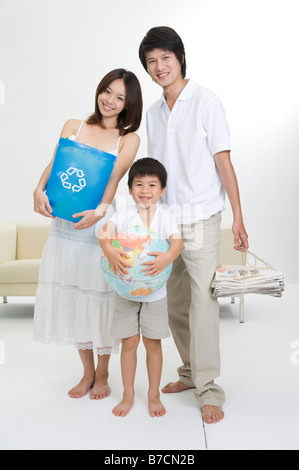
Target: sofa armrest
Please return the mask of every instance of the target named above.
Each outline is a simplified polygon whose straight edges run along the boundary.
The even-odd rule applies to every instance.
[[[0,226],[0,264],[15,260],[16,258],[16,250],[17,230],[16,225],[12,223],[1,223]]]

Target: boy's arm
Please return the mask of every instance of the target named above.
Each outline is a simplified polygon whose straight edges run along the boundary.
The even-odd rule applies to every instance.
[[[147,273],[144,275],[149,275],[153,276],[158,274],[166,268],[169,264],[173,263],[178,256],[179,256],[183,249],[183,242],[180,234],[176,233],[169,237],[170,247],[167,253],[161,252],[153,252],[147,253],[152,256],[156,256],[154,260],[141,264],[149,267],[143,269],[143,271]]]
[[[169,239],[170,243],[170,247],[168,253],[169,256],[170,254],[171,260],[169,264],[173,263],[178,257],[183,250],[184,247],[181,235],[178,233],[173,234],[175,235],[171,235]]]
[[[108,260],[110,266],[114,274],[116,275],[118,271],[122,276],[129,273],[128,272],[127,268],[133,267],[131,265],[125,262],[125,258],[129,258],[129,255],[125,251],[120,248],[114,247],[111,242],[115,233],[116,226],[113,221],[108,221],[97,233],[98,240],[101,247],[104,253]]]

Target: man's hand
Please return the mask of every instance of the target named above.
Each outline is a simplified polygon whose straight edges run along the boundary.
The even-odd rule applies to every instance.
[[[243,223],[242,221],[235,221],[233,224],[232,229],[234,236],[234,249],[238,250],[239,251],[244,252],[243,246],[246,249],[250,248],[249,247],[248,240],[248,236]]]

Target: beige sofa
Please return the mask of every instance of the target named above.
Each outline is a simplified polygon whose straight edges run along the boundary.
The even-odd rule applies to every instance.
[[[38,282],[38,276],[40,260],[43,248],[49,233],[50,224],[50,220],[45,220],[35,223],[21,223],[17,224],[9,223],[4,223],[0,224],[0,294],[6,304],[8,296],[35,296]],[[230,223],[222,222],[221,229],[221,235],[219,259],[219,265],[224,264],[231,264],[240,265],[245,264],[243,259],[241,253],[233,249],[233,236]],[[244,295],[240,297],[239,313],[240,315],[240,322],[244,322]]]
[[[50,222],[46,220],[38,223],[21,223],[17,224],[11,223],[4,223],[0,224],[0,296],[3,296],[5,302],[7,302],[7,296],[35,296],[38,280],[39,266],[43,248],[49,233]]]

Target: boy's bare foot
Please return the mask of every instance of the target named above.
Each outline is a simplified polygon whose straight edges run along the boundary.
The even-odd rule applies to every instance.
[[[93,399],[98,400],[103,399],[109,396],[111,391],[108,382],[107,378],[102,376],[98,376],[96,375],[94,384],[91,391],[90,395],[90,399]]]
[[[224,413],[220,407],[208,405],[204,405],[201,411],[202,413],[202,417],[205,423],[209,424],[216,423],[220,421],[224,418]]]
[[[180,381],[174,382],[172,382],[166,385],[162,390],[163,393],[177,393],[190,389],[195,388],[196,387],[191,387],[186,385],[179,380]]]
[[[159,396],[155,395],[157,396],[150,397],[150,395],[148,399],[149,412],[151,417],[160,417],[166,414],[166,410],[162,403],[161,402]]]
[[[112,412],[115,416],[119,416],[124,417],[128,414],[133,405],[134,401],[134,394],[125,394],[124,392],[123,398],[119,404],[115,406]]]
[[[94,381],[94,374],[90,375],[84,375],[79,384],[68,392],[68,395],[72,398],[80,398],[86,395],[90,389],[93,385]]]

